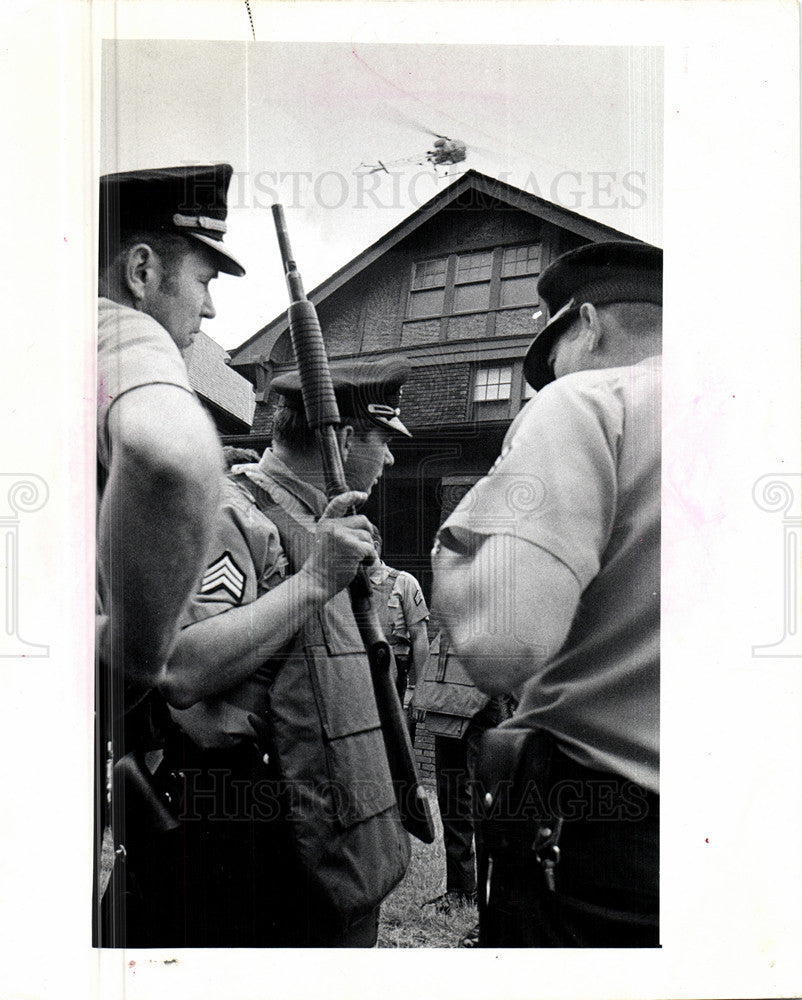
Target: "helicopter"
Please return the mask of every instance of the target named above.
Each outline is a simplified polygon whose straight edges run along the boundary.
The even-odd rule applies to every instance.
[[[431,133],[435,138],[432,149],[428,150],[425,154],[394,161],[386,162],[378,160],[374,164],[362,163],[356,168],[357,172],[369,174],[382,171],[389,173],[391,169],[408,165],[429,163],[434,167],[436,172],[438,167],[444,167],[446,174],[449,166],[457,164],[466,160],[467,150],[465,142],[435,133]]]
[[[433,144],[434,149],[427,151],[426,159],[435,166],[456,164],[465,160],[467,154],[466,145],[462,140],[449,138],[444,136],[438,136]]]

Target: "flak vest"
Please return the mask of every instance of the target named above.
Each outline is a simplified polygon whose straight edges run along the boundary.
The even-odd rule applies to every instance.
[[[253,705],[254,713],[266,726],[271,758],[286,792],[286,809],[284,813],[300,863],[346,921],[370,912],[404,876],[410,857],[410,841],[401,823],[383,741],[367,656],[350,605],[348,590],[343,590],[303,624],[286,654],[264,666],[273,679],[262,688],[262,704]],[[311,550],[316,519],[310,514],[307,525],[288,513],[264,488],[241,474],[233,479],[276,527],[292,574],[298,571]],[[284,488],[267,478],[280,496]]]

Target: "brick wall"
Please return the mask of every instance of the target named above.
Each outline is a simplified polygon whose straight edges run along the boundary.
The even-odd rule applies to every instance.
[[[470,384],[470,365],[466,363],[443,363],[414,369],[403,391],[402,409],[404,422],[411,428],[463,424],[467,418],[468,395]],[[278,398],[271,392],[267,403],[257,402],[251,433],[256,434],[270,434],[272,430],[272,415]]]
[[[435,785],[434,744],[434,735],[422,724],[418,724],[416,729],[415,750],[415,756],[422,782],[429,785]]]
[[[470,365],[466,363],[447,363],[414,369],[403,390],[402,409],[404,421],[413,429],[417,426],[440,426],[446,424],[461,424],[466,420],[468,395],[470,379]]]

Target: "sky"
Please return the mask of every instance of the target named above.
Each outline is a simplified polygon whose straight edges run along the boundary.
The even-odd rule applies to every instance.
[[[227,350],[239,345],[287,306],[286,294],[269,205],[278,199],[284,204],[294,252],[308,291],[379,238],[469,167],[503,180],[633,236],[662,245],[662,56],[659,48],[553,46],[215,42],[117,40],[102,46],[100,173],[187,163],[228,162],[234,167],[226,242],[247,268],[241,281],[223,275],[212,287],[217,314],[203,329]],[[359,165],[423,159],[437,134],[462,139],[469,149],[466,162],[439,175],[425,162],[400,163],[387,173],[368,173]]]

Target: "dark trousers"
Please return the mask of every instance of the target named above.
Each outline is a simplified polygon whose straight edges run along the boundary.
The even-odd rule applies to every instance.
[[[128,859],[129,879],[127,947],[372,947],[378,937],[378,907],[347,925],[297,861],[286,822],[282,818],[282,801],[278,786],[274,797],[270,790],[275,775],[251,752],[188,751],[185,744],[183,753],[169,755],[162,766],[183,772],[184,797],[180,829],[154,840],[143,855]]]
[[[472,792],[476,761],[483,733],[498,722],[497,708],[495,715],[484,710],[472,719],[463,737],[458,739],[434,735],[434,746],[437,794],[443,829],[446,858],[446,891],[473,892],[477,889],[474,843],[478,854],[482,831],[474,823]]]
[[[408,649],[403,646],[394,646],[393,651],[396,667],[396,672],[395,685],[401,705],[403,705],[408,683],[410,660],[410,655]]]
[[[525,789],[526,803],[544,806],[536,820],[513,813],[512,821],[485,820],[485,841],[479,861],[480,944],[484,947],[659,947],[659,797],[616,775],[584,768],[556,750],[547,777],[538,777],[538,787]],[[540,835],[554,828],[560,813],[562,817],[558,860],[549,874],[532,846]],[[554,859],[554,855],[545,850],[541,856]]]
[[[401,706],[403,707],[409,681],[410,661],[409,650],[402,646],[395,646],[393,650],[396,666],[395,684]],[[417,725],[411,707],[406,714],[407,726],[410,737],[410,742],[414,748]],[[412,681],[414,685],[414,676]]]

